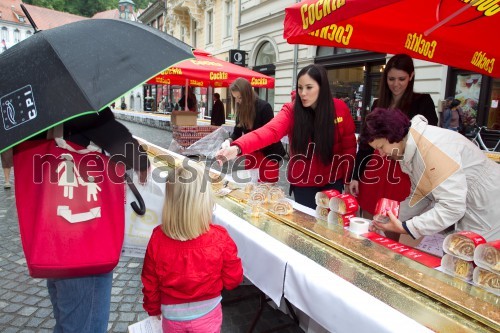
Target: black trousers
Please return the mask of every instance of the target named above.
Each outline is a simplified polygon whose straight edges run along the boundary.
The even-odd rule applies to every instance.
[[[343,180],[339,179],[333,183],[330,183],[324,186],[320,186],[316,187],[315,186],[307,187],[301,187],[293,185],[290,185],[290,193],[293,193],[294,199],[296,202],[312,209],[316,209],[316,205],[315,198],[316,193],[325,190],[335,189],[342,193],[344,185]]]

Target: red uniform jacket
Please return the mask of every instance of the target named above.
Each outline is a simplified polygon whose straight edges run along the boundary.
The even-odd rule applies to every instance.
[[[149,315],[161,315],[161,304],[172,305],[207,300],[220,296],[223,288],[230,290],[235,288],[242,282],[243,272],[241,260],[237,255],[237,247],[223,226],[211,225],[208,232],[194,239],[186,241],[173,240],[165,235],[159,225],[154,229],[146,251],[141,278],[144,286],[143,290],[144,298],[143,307]]]
[[[331,126],[335,126],[334,149],[334,157],[331,163],[327,165],[323,164],[315,154],[312,159],[298,159],[295,153],[291,151],[291,156],[288,168],[288,181],[293,185],[302,187],[315,186],[322,186],[339,179],[348,180],[353,169],[356,151],[355,125],[349,110],[344,102],[334,98],[334,104],[336,112],[336,116],[335,123]],[[280,141],[285,135],[289,135],[289,141],[292,142],[294,119],[293,103],[286,103],[282,108],[280,112],[264,126],[247,134],[232,143],[240,147],[242,154],[246,154],[262,148],[272,143]]]

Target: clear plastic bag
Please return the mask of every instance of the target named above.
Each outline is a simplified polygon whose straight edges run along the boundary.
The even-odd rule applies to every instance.
[[[190,156],[193,155],[203,156],[209,158],[215,158],[216,151],[220,150],[221,144],[228,138],[229,134],[225,128],[221,127],[203,137],[198,140],[189,146],[185,148],[178,142],[174,138],[172,141],[168,149],[171,151],[184,155]]]

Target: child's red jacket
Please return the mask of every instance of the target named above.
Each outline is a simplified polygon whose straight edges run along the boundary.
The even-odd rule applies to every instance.
[[[165,235],[160,226],[156,227],[153,232],[147,248],[143,266],[142,275],[144,302],[143,307],[149,315],[161,315],[161,304],[170,305],[207,300],[221,295],[223,288],[230,290],[235,288],[242,282],[243,272],[241,260],[237,255],[237,247],[224,227],[211,224],[208,232],[192,240],[184,241],[173,240]]]

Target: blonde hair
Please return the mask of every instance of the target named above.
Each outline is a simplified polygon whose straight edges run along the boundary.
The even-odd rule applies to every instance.
[[[162,216],[162,231],[169,237],[176,240],[184,241],[193,239],[207,232],[210,224],[215,203],[213,197],[211,187],[203,166],[187,160],[181,165],[176,166],[172,172],[169,172],[168,180],[166,184],[166,192]]]
[[[238,121],[237,126],[246,128],[248,130],[252,130],[254,122],[256,116],[255,103],[257,99],[257,96],[252,87],[249,81],[243,78],[237,78],[230,86],[229,88],[231,92],[240,92],[242,101],[237,107],[235,101],[235,100],[231,93],[232,108],[236,110],[237,119]]]

